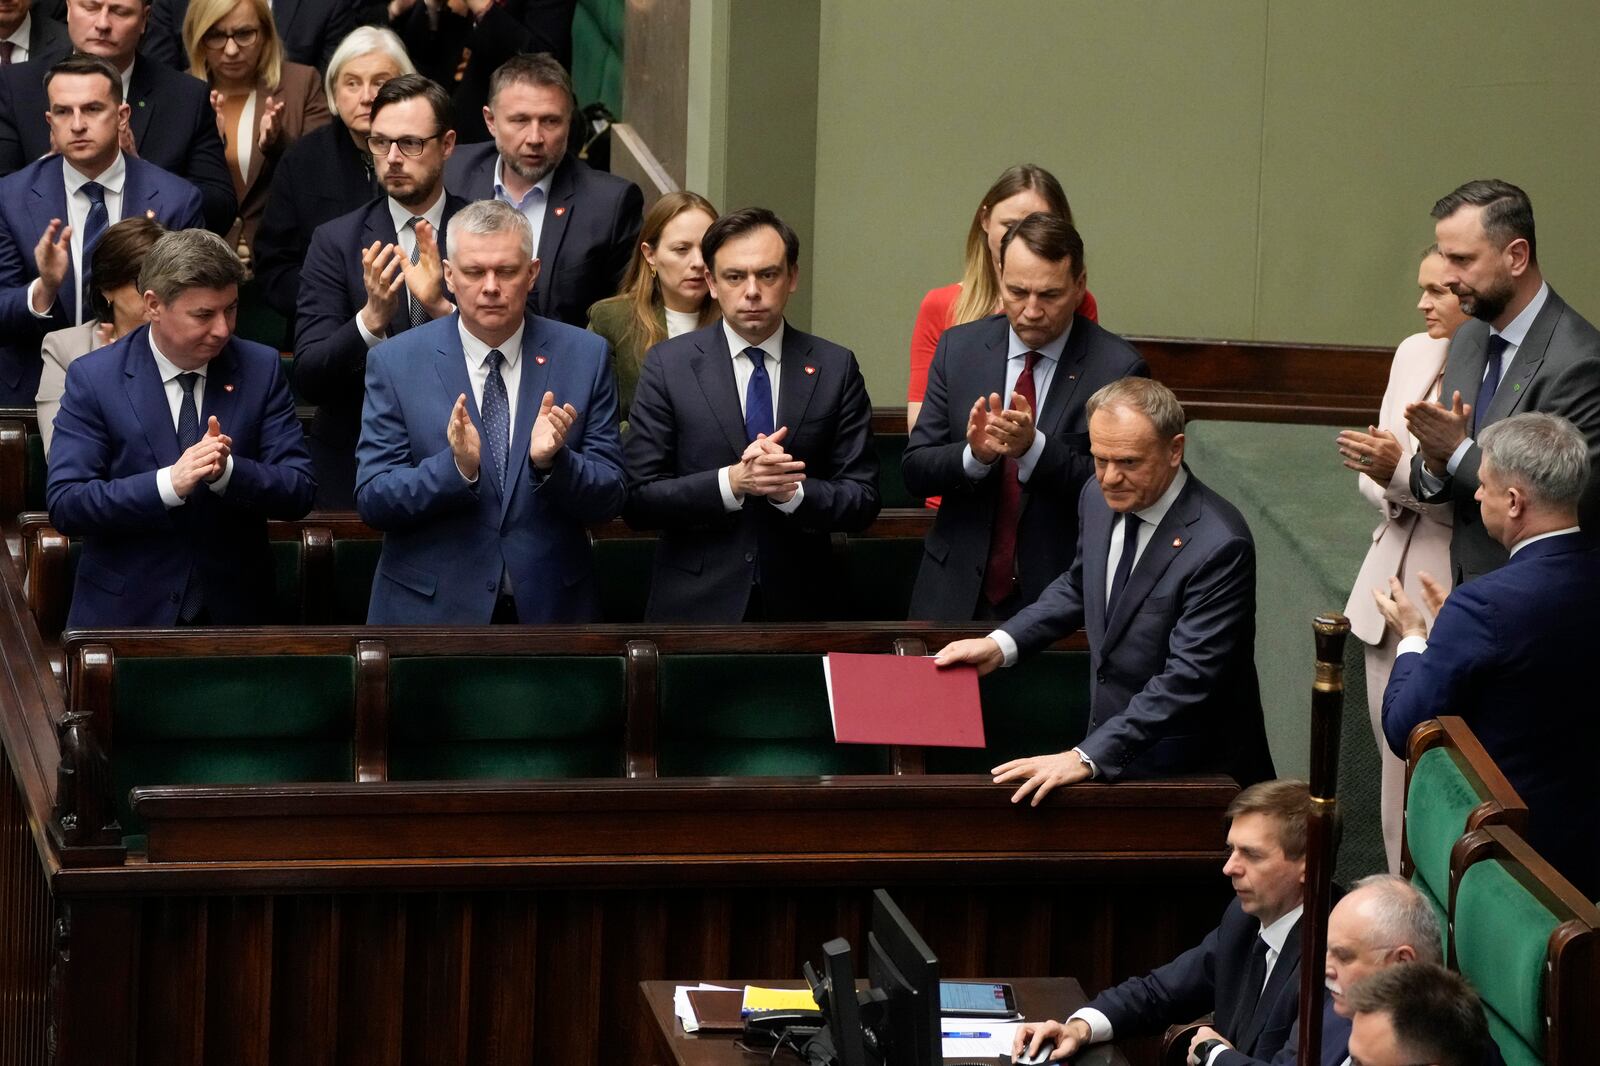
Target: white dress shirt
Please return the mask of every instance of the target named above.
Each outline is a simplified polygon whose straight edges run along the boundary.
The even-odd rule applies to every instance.
[[[1044,405],[1055,371],[1070,335],[1071,325],[1069,320],[1068,329],[1054,340],[1037,349],[1031,348],[1008,326],[1008,351],[1004,390],[1001,394],[1005,407],[1010,408],[1010,398],[1026,365],[1026,354],[1035,350],[1041,357],[1035,362],[1034,373],[1035,396],[1034,415],[1036,430],[1030,448],[1017,460],[1019,483],[1027,483],[1045,447],[1046,435],[1037,430],[1038,416]],[[998,461],[988,464],[977,460],[969,444],[963,451],[963,468],[970,480],[981,480],[1001,465]]]
[[[495,348],[474,336],[457,315],[457,323],[473,400],[481,419],[484,393],[489,372],[489,352],[499,350],[502,355],[501,376],[507,391],[508,405],[507,410],[509,431],[514,438],[520,384],[522,343],[526,320],[505,343]],[[510,480],[510,470],[515,459],[509,451],[511,440],[507,440],[507,480]],[[487,446],[484,444],[481,455],[487,459]],[[465,479],[476,483],[477,477]]]
[[[532,234],[532,247],[537,258],[548,202],[549,193],[553,180],[553,169],[531,188],[520,201],[513,200],[503,181],[504,158],[497,155],[493,173],[493,185],[494,197],[517,209],[528,221]]]
[[[180,375],[187,372],[170,361],[162,352],[152,329],[147,334],[150,347],[167,400],[174,428],[178,426],[184,391],[178,379]],[[157,470],[158,494],[168,509],[183,506],[185,499],[177,495],[172,482],[172,466]],[[202,418],[208,366],[202,366],[193,371],[199,375],[192,391],[197,418]],[[234,469],[233,457],[230,453],[221,475],[216,481],[204,483],[213,493],[224,495]],[[206,421],[199,421],[199,429],[203,437],[207,428]],[[228,427],[221,427],[224,434],[228,433]]]
[[[387,197],[386,202],[397,236],[397,244],[402,255],[409,260],[416,247],[416,235],[409,221],[414,217],[421,217],[431,224],[442,253],[445,235],[442,231],[442,216],[446,199],[444,188],[441,184],[433,203],[422,212],[414,212],[399,203],[392,197]],[[387,338],[370,331],[362,320],[362,315],[358,309],[355,319],[359,333],[369,350]],[[396,297],[403,306],[408,297],[408,288],[403,283]],[[364,249],[355,249],[358,258]]]
[[[25,15],[15,32],[2,39],[11,43],[13,47],[11,63],[15,65],[30,60],[29,40],[31,35],[31,11]]]
[[[779,408],[780,374],[785,323],[780,320],[777,330],[760,344],[752,345],[745,341],[723,320],[722,327],[732,358],[736,389],[741,409],[741,422],[744,418],[749,383],[754,371],[754,363],[744,352],[750,347],[758,348],[764,353],[767,373],[770,385],[775,430],[782,427],[776,420]],[[718,483],[725,511],[732,512],[742,509],[742,500],[733,493],[729,468],[725,467],[718,471]],[[787,502],[779,503],[768,497],[773,506],[786,513],[792,513],[799,507],[804,495],[804,483],[800,482],[795,493]]]
[[[88,313],[81,295],[83,272],[83,240],[86,221],[92,202],[82,187],[91,181],[96,181],[102,186],[107,213],[107,227],[121,220],[126,171],[126,157],[119,151],[111,164],[97,176],[85,175],[69,162],[63,161],[63,174],[67,213],[65,224],[71,226],[70,253],[73,270],[72,283],[80,287],[74,325],[80,325],[94,316]],[[36,318],[50,318],[50,308],[41,314],[34,307],[34,294],[39,281],[36,277],[27,290],[27,305]]]

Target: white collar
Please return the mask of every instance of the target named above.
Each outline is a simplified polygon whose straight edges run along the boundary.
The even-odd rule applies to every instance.
[[[1262,926],[1258,934],[1273,952],[1280,954],[1292,929],[1302,915],[1303,903],[1298,905],[1269,925]]]
[[[1173,480],[1159,498],[1149,507],[1133,512],[1153,529],[1158,527],[1177,499],[1188,479],[1187,471],[1181,465]]]
[[[1038,348],[1032,348],[1022,341],[1008,322],[1008,359],[1024,356],[1031,351],[1036,351],[1041,357],[1054,363],[1059,361],[1068,340],[1072,327],[1070,320],[1067,329],[1057,338]]]
[[[538,190],[547,201],[553,183],[554,167],[523,196],[521,203],[511,204],[520,210],[529,200],[534,190]],[[504,157],[497,154],[493,174],[493,188],[497,198],[503,197],[510,203],[510,195],[503,182],[503,175]]]
[[[96,181],[107,191],[118,195],[122,193],[126,177],[126,156],[119,151],[112,163],[96,176],[85,175],[70,163],[63,160],[64,166],[63,171],[66,193],[69,198],[91,181]]]
[[[492,350],[500,350],[507,367],[515,367],[518,363],[522,349],[522,339],[527,321],[523,318],[516,331],[503,343],[493,348],[488,344],[471,333],[458,313],[456,317],[459,334],[466,359],[470,365],[479,366],[483,364]]]
[[[754,347],[759,349],[775,364],[781,363],[782,350],[785,331],[785,323],[782,319],[774,333],[758,344],[749,344],[732,329],[725,318],[721,324],[731,355],[736,357],[744,352],[747,348]]]
[[[1580,532],[1580,527],[1576,525],[1560,529],[1548,531],[1544,533],[1528,537],[1520,541],[1509,549],[1509,556],[1514,557],[1516,553],[1525,547],[1539,541],[1574,534]]]
[[[437,190],[436,199],[427,209],[421,212],[413,212],[390,196],[385,197],[388,208],[397,236],[409,225],[411,218],[419,216],[429,222],[435,233],[435,239],[442,251],[446,235],[441,231],[442,217],[446,196],[445,187],[441,184]]]
[[[1547,283],[1542,282],[1540,287],[1531,301],[1503,330],[1496,330],[1491,327],[1491,335],[1498,335],[1504,337],[1508,344],[1517,348],[1521,347],[1534,320],[1547,301],[1550,291]]]
[[[28,48],[29,39],[31,31],[31,9],[13,33],[3,39],[24,48]],[[29,59],[34,58],[30,50]]]
[[[130,89],[132,72],[137,61],[136,56],[129,64],[127,68],[121,72],[124,102],[130,102]]]
[[[166,384],[187,371],[175,364],[162,353],[157,343],[153,329],[147,331],[147,339],[162,382]],[[196,373],[202,378],[206,377],[209,364],[201,366],[192,372]]]

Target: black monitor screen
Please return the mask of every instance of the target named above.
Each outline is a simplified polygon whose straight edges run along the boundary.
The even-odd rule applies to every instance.
[[[900,909],[883,889],[875,890],[868,955],[868,975],[871,986],[885,994],[886,1017],[881,1037],[886,1066],[939,1066],[942,1062],[938,960]]]

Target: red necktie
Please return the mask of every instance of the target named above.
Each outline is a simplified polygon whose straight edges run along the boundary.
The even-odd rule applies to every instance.
[[[1011,595],[1015,582],[1015,565],[1017,530],[1021,500],[1021,489],[1016,461],[1008,457],[1002,459],[1001,484],[993,521],[989,554],[983,587],[984,598],[992,605],[998,605]],[[1022,396],[1037,418],[1037,406],[1034,376],[1034,367],[1040,355],[1036,352],[1027,352],[1025,365],[1015,384],[1014,391]]]

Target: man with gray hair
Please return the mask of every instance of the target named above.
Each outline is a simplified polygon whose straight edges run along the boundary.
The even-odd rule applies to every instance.
[[[202,229],[188,229],[161,236],[144,260],[139,280],[149,324],[71,363],[56,420],[46,495],[51,521],[61,532],[84,540],[67,625],[77,627],[255,624],[272,621],[273,567],[266,531],[266,519],[297,519],[310,509],[315,483],[290,394],[276,350],[232,336],[244,267],[223,239]]]
[[[1481,433],[1477,499],[1486,531],[1510,553],[1508,565],[1458,587],[1435,608],[1433,630],[1397,583],[1372,591],[1388,623],[1402,638],[1383,702],[1383,726],[1391,750],[1405,759],[1409,734],[1417,724],[1445,714],[1463,717],[1529,807],[1529,842],[1589,898],[1600,896],[1600,848],[1594,827],[1600,823],[1600,780],[1593,771],[1593,753],[1600,742],[1600,719],[1592,711],[1591,636],[1582,621],[1600,598],[1600,552],[1579,529],[1579,503],[1591,473],[1586,441],[1575,425],[1558,416],[1531,412],[1499,421]],[[1424,576],[1424,591],[1437,599],[1439,589]]]
[[[457,211],[447,228],[444,277],[459,306],[456,312],[408,330],[374,348],[366,360],[366,394],[357,450],[356,507],[364,521],[385,533],[367,620],[375,624],[452,624],[589,622],[598,619],[598,600],[586,527],[618,515],[625,495],[615,391],[608,346],[598,335],[528,313],[524,303],[539,271],[526,218],[509,204],[485,199]]]

